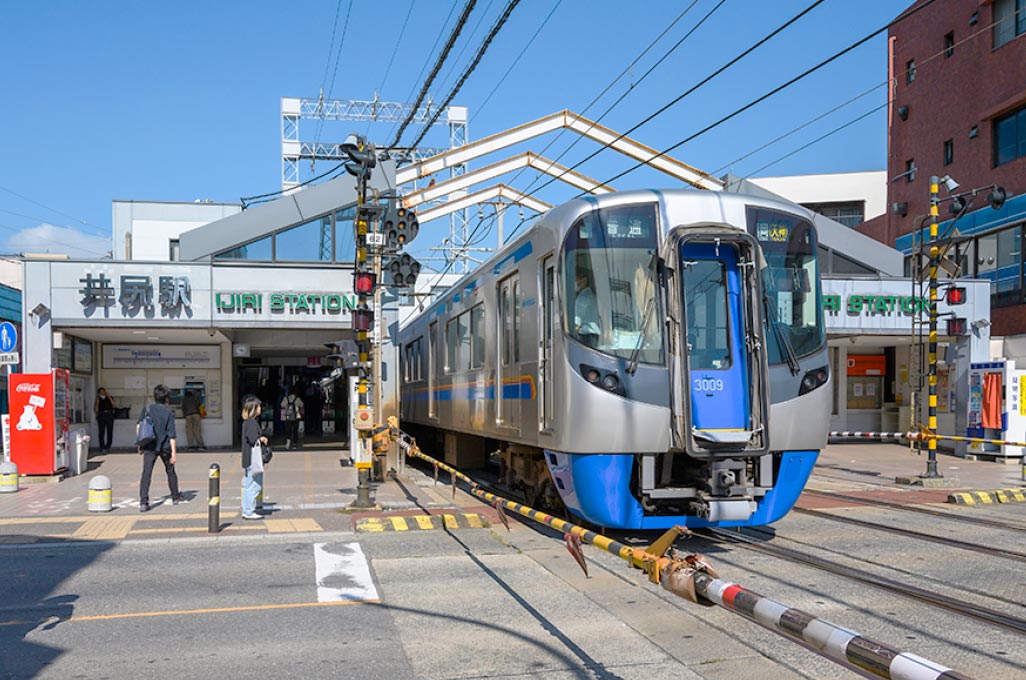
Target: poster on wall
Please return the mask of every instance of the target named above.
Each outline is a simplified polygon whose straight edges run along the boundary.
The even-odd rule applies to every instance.
[[[73,350],[73,371],[81,373],[92,373],[93,369],[93,344],[89,341],[74,338],[72,340]]]
[[[216,345],[104,345],[102,355],[103,369],[118,369],[203,368],[220,369],[220,346]]]
[[[950,387],[949,378],[950,368],[946,366],[939,366],[937,370],[937,387],[938,409],[941,412],[949,412]]]

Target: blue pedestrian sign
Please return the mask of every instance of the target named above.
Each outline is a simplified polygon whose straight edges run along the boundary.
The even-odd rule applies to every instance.
[[[8,353],[14,351],[17,345],[17,332],[15,326],[10,322],[5,321],[0,324],[0,353]]]

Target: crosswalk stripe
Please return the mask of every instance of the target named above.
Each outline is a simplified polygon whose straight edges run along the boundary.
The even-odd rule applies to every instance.
[[[378,600],[378,593],[375,587],[368,563],[359,543],[314,543],[315,570],[318,602],[347,601],[367,601]]]

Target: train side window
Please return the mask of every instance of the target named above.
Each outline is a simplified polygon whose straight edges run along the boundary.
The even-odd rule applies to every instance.
[[[520,338],[521,316],[521,293],[518,279],[513,281],[513,308],[512,313],[513,319],[512,336],[512,345],[513,361],[517,364],[520,360]]]
[[[509,365],[512,357],[511,354],[510,331],[512,327],[510,289],[509,282],[505,281],[500,284],[500,322],[499,335],[501,347],[501,363],[504,365]]]
[[[485,358],[484,329],[484,304],[479,304],[469,312],[471,347],[471,355],[470,368],[475,369],[483,367]]]
[[[448,321],[446,325],[446,332],[445,330],[447,351],[445,371],[450,373],[457,371],[458,333],[458,317]]]

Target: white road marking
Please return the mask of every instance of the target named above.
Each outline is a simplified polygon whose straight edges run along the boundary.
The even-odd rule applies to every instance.
[[[358,542],[350,543],[314,543],[314,549],[318,602],[379,600],[379,596],[370,573],[369,565]]]

